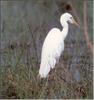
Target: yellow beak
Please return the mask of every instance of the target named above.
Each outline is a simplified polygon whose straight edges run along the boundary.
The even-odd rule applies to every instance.
[[[79,25],[73,18],[72,21],[73,19],[73,24],[79,27]]]

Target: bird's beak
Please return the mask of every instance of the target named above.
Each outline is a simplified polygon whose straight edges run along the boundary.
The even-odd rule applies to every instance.
[[[79,27],[79,25],[73,18],[72,21],[73,19],[73,24]]]

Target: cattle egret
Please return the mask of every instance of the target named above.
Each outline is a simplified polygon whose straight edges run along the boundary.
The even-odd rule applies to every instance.
[[[68,13],[63,13],[65,14],[62,14],[60,18],[60,22],[63,28],[61,32],[60,29],[56,28],[51,29],[47,35],[45,39],[43,44],[41,58],[41,62],[40,66],[39,73],[40,78],[46,78],[48,75],[50,71],[50,70],[54,68],[56,63],[58,62],[61,54],[64,50],[64,41],[68,33],[69,25],[68,27],[68,22],[73,24],[78,25],[76,21],[73,19],[72,15]]]

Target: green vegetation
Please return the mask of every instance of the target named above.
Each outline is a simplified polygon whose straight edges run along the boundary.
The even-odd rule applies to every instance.
[[[91,53],[88,47],[87,47],[83,31],[83,0],[21,0],[12,0],[14,1],[8,0],[4,1],[2,0],[1,3],[1,29],[0,36],[1,34],[0,43],[1,41],[0,55],[1,59],[0,60],[0,99],[4,98],[5,99],[12,99],[16,98],[25,99],[80,99],[92,99],[93,97],[93,58]],[[51,28],[56,27],[61,28],[59,20],[60,15],[65,12],[67,11],[73,14],[73,16],[77,17],[70,8],[68,4],[69,2],[73,5],[73,9],[76,11],[81,23],[79,24],[81,25],[80,29],[77,28],[73,26],[70,26],[69,34],[68,35],[65,41],[65,49],[62,56],[61,57],[59,62],[56,66],[56,68],[51,71],[48,79],[44,79],[40,80],[38,77],[38,73],[41,57],[41,50],[44,39],[47,34],[47,33]],[[88,22],[88,31],[92,44],[93,42],[93,20],[92,22],[93,18],[92,12],[93,8],[92,0],[88,0],[87,2]]]

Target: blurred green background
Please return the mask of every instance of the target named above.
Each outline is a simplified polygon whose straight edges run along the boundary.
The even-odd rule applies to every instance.
[[[24,99],[35,98],[62,99],[66,98],[69,99],[80,99],[84,98],[89,99],[93,98],[93,57],[88,47],[87,46],[84,34],[84,26],[83,22],[84,10],[83,11],[84,0],[1,0],[1,22],[0,41],[1,45],[0,50],[0,58],[1,56],[0,63],[0,99],[3,98],[19,98]],[[50,77],[48,80],[48,84],[46,85],[47,80],[43,80],[41,83],[38,79],[37,81],[37,76],[41,59],[41,51],[43,42],[47,34],[51,28],[56,27],[62,29],[62,26],[61,26],[59,21],[60,15],[64,13],[65,12],[70,12],[80,24],[80,28],[70,25],[69,33],[65,41],[65,49],[60,59],[60,60],[59,64],[57,64],[55,69],[50,73]],[[91,43],[93,43],[93,1],[91,0],[86,0],[87,4],[87,15],[88,33]]]

